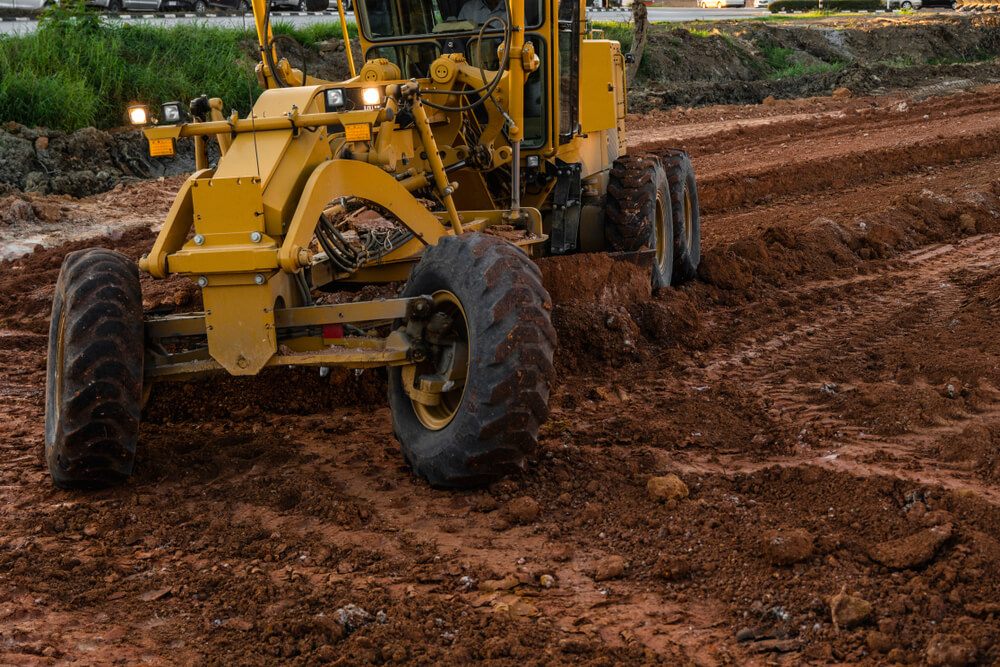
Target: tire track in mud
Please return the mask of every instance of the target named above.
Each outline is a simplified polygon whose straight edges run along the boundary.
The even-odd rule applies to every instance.
[[[996,154],[1000,149],[1000,133],[995,116],[1000,109],[995,91],[987,94],[970,94],[909,104],[896,98],[879,108],[871,100],[864,106],[833,111],[818,110],[813,114],[794,113],[789,115],[670,127],[643,132],[643,140],[629,147],[633,151],[663,154],[668,148],[682,147],[692,154],[699,181],[700,204],[703,213],[723,212],[795,195],[841,190],[893,177]]]
[[[801,426],[800,434],[816,428],[836,433],[825,451],[797,451],[793,456],[772,458],[760,464],[726,456],[718,469],[749,472],[774,464],[787,465],[815,464],[860,476],[889,475],[953,489],[969,488],[995,502],[1000,501],[1000,491],[975,479],[971,473],[928,456],[929,445],[945,435],[956,433],[971,422],[1000,417],[1000,407],[969,413],[951,414],[945,423],[911,428],[897,436],[880,436],[844,418],[837,407],[822,400],[824,391],[830,396],[853,388],[795,379],[794,373],[822,355],[831,364],[871,351],[899,346],[920,329],[946,326],[967,297],[948,277],[958,266],[980,275],[1000,263],[1000,236],[981,235],[953,244],[923,246],[900,259],[906,265],[898,270],[842,280],[815,282],[788,290],[789,296],[798,297],[825,289],[847,296],[847,286],[862,286],[847,299],[831,300],[793,328],[758,344],[742,345],[709,362],[696,377],[706,385],[723,380],[742,383],[769,401],[772,414],[778,420]],[[915,304],[925,304],[917,321],[907,321],[901,317],[914,309]],[[887,463],[870,460],[873,453],[883,453]],[[695,462],[696,469],[705,470],[704,462]]]
[[[777,197],[841,189],[960,160],[971,160],[1000,152],[1000,129],[970,136],[962,135],[924,143],[852,152],[839,156],[794,162],[754,171],[737,172],[708,177],[699,182],[699,195],[702,212],[720,212],[735,208],[749,206]]]

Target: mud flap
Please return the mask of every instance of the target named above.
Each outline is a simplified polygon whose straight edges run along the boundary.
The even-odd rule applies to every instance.
[[[581,163],[568,164],[557,159],[556,170],[556,183],[553,194],[550,243],[552,255],[560,255],[569,253],[577,250],[581,213]]]

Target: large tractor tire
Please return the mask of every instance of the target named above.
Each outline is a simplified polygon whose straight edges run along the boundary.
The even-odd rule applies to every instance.
[[[662,159],[669,185],[673,223],[674,247],[672,284],[679,285],[691,280],[696,276],[700,258],[700,219],[697,189],[694,172],[688,154],[682,150],[672,149],[665,153]]]
[[[443,313],[451,323],[443,339],[445,345],[458,344],[468,350],[465,377],[441,392],[438,405],[427,405],[412,398],[404,386],[441,371],[442,355],[431,355],[413,370],[389,369],[389,401],[393,419],[393,430],[404,456],[417,475],[438,487],[466,487],[488,483],[523,467],[525,457],[536,448],[539,428],[547,417],[550,384],[554,377],[553,355],[557,337],[550,321],[551,300],[542,284],[538,267],[516,246],[496,238],[474,233],[442,237],[437,244],[426,248],[420,262],[412,268],[402,296],[432,295],[435,314]]]
[[[613,251],[637,251],[647,247],[655,251],[652,270],[652,283],[655,288],[670,286],[673,273],[673,241],[671,197],[667,175],[659,158],[652,155],[627,155],[616,159],[611,169],[607,196],[605,230],[605,238],[608,248]]]
[[[106,249],[88,249],[68,254],[62,264],[54,295],[49,337],[46,391],[45,456],[52,479],[60,487],[100,487],[122,482],[132,474],[139,427],[143,381],[143,324],[141,291],[136,264],[121,254]]]

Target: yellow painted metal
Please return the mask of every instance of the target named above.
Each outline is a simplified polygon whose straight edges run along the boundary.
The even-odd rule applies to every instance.
[[[400,299],[386,300],[274,309],[274,325],[278,329],[336,324],[355,324],[400,319],[406,315],[408,305],[417,299]],[[199,312],[167,317],[151,317],[146,319],[145,332],[147,337],[157,339],[184,336],[195,336],[206,335],[206,312]],[[225,286],[219,281],[219,286]]]
[[[351,123],[344,126],[345,134],[345,139],[348,141],[370,141],[372,137],[372,133],[371,126],[366,123]]]
[[[265,232],[262,195],[259,180],[254,176],[225,178],[217,172],[213,178],[195,181],[192,185],[195,230],[206,239],[203,247],[212,247],[215,235],[224,235],[238,230],[245,231],[247,235],[243,240],[250,243],[249,234],[253,232]],[[187,246],[194,246],[193,240]]]
[[[339,323],[355,323],[404,318],[407,306],[414,299],[391,299],[389,300],[288,308],[276,310],[276,325],[280,328]]]
[[[169,156],[175,155],[174,139],[165,138],[163,139],[155,139],[149,141],[149,149],[150,155],[154,157]]]
[[[276,334],[274,323],[273,307],[275,300],[270,284],[257,285],[252,283],[245,285],[226,285],[215,287],[210,284],[202,289],[208,342],[211,355],[231,375],[252,375],[257,373],[276,352]]]
[[[470,337],[465,311],[459,299],[450,291],[443,290],[433,293],[434,313],[445,313],[453,322],[452,326],[455,336],[452,363],[445,373],[439,375],[436,363],[430,360],[417,364],[406,365],[402,370],[401,383],[411,402],[415,414],[420,422],[430,430],[441,430],[449,424],[457,413],[464,396],[469,363],[468,348]]]
[[[210,113],[210,117],[212,121],[225,121],[223,101],[219,98],[211,98],[209,101]],[[225,156],[232,141],[231,134],[215,134],[219,146],[221,155]]]
[[[211,176],[211,170],[195,171],[182,185],[168,213],[166,221],[148,255],[139,260],[140,269],[147,272],[155,278],[166,278],[168,274],[167,257],[181,247],[193,223],[192,187],[194,183]]]
[[[424,107],[419,98],[415,98],[413,102],[411,108],[415,123],[421,138],[424,151],[430,164],[435,184],[442,201],[445,206],[453,229],[456,234],[462,234],[462,223],[456,209],[452,195],[452,190],[458,185],[449,184],[433,133],[430,128]]]
[[[408,359],[409,343],[401,332],[394,331],[385,339],[372,339],[371,346],[333,346],[321,351],[312,351],[294,354],[274,354],[260,367],[293,366],[335,366],[353,368],[367,368],[405,365],[409,363]],[[186,360],[175,363],[148,364],[145,369],[146,379],[182,380],[221,370],[229,370],[215,358]],[[245,375],[250,373],[239,373]]]
[[[323,164],[314,170],[302,191],[299,205],[294,214],[278,255],[279,264],[284,271],[295,272],[301,268],[299,250],[307,247],[312,237],[320,214],[329,202],[340,197],[357,197],[374,202],[387,209],[411,231],[424,244],[433,244],[442,236],[451,233],[402,185],[384,171],[373,165],[358,161],[346,160],[333,160]]]
[[[583,40],[582,45],[580,63],[581,71],[586,72],[586,76],[580,77],[579,81],[581,130],[585,133],[614,128],[616,124],[616,110],[614,68],[611,46],[618,43],[607,40]]]
[[[348,60],[350,73],[352,78],[356,77],[357,75],[347,24],[342,0],[338,0],[337,6],[342,32],[342,37]]]
[[[526,70],[523,60],[525,43],[523,26],[524,22],[524,0],[516,0],[508,4],[512,25],[518,28],[511,31],[508,80],[507,84],[510,122],[508,132],[511,143],[523,140],[524,106],[524,86],[526,74]]]

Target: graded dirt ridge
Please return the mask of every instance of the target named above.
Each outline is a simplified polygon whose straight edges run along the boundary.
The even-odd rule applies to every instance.
[[[524,472],[486,488],[459,492],[432,489],[410,473],[392,436],[383,374],[282,369],[253,378],[156,385],[144,416],[136,474],[123,488],[70,493],[52,488],[40,459],[48,307],[62,257],[81,246],[106,246],[136,257],[147,251],[180,180],[149,181],[77,200],[42,194],[0,205],[0,215],[58,205],[65,225],[114,210],[106,235],[51,243],[0,262],[0,664],[75,664],[489,664],[994,664],[1000,657],[1000,343],[994,333],[1000,310],[1000,190],[996,177],[1000,89],[985,87],[947,97],[889,96],[811,99],[675,110],[628,118],[632,152],[687,148],[701,183],[703,257],[698,279],[681,288],[652,291],[640,268],[596,255],[542,261],[560,342],[550,419]],[[143,281],[145,307],[200,308],[197,291],[187,280]],[[392,293],[366,288],[365,298]]]

